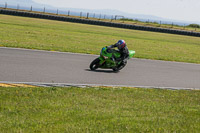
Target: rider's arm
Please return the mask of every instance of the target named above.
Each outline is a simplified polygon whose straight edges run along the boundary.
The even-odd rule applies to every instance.
[[[108,46],[107,48],[109,49],[112,48],[117,47],[117,42],[116,44]]]

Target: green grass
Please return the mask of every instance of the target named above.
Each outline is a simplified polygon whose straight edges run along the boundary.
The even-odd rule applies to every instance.
[[[149,89],[127,88],[107,88],[103,87],[89,88],[78,88],[74,87],[68,88],[8,88],[0,87],[0,133],[9,132],[19,132],[23,133],[30,132],[91,132],[183,132],[187,133],[192,132],[200,132],[200,91],[190,90],[169,90]]]
[[[57,51],[72,52],[78,53],[99,54],[102,47],[108,45],[113,44],[119,40],[119,39],[123,39],[127,42],[128,48],[136,51],[135,57],[139,58],[143,58],[160,60],[175,61],[196,63],[200,63],[200,37],[194,37],[178,35],[159,33],[133,30],[116,28],[81,24],[48,20],[31,18],[19,17],[14,16],[0,15],[0,46],[11,47],[17,47],[33,49],[37,49]]]

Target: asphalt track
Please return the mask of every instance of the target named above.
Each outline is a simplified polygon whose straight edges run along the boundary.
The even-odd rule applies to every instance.
[[[158,88],[164,88],[187,89],[200,89],[200,64],[182,63],[178,62],[160,61],[153,60],[139,59],[134,58],[129,60],[127,66],[118,73],[113,72],[110,70],[104,70],[100,69],[96,71],[89,71],[89,65],[93,59],[98,57],[95,55],[78,54],[58,52],[52,52],[35,50],[31,50],[12,48],[8,48],[0,47],[0,82],[12,82],[53,83],[75,84],[96,85],[106,85],[110,86],[114,85],[118,86],[126,86]]]

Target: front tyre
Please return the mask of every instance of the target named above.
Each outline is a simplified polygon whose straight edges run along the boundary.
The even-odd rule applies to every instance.
[[[98,58],[97,58],[91,62],[90,67],[91,70],[96,70],[99,66],[100,59]]]

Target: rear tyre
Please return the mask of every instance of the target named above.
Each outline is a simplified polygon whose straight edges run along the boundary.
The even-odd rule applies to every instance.
[[[114,73],[115,72],[118,72],[120,70],[117,68],[113,68]]]
[[[97,58],[91,62],[90,67],[91,70],[96,70],[99,66],[100,59],[98,58]]]
[[[113,71],[116,72],[120,71],[122,69],[126,66],[127,62],[128,61],[125,62],[120,64],[115,68],[113,68]]]

